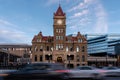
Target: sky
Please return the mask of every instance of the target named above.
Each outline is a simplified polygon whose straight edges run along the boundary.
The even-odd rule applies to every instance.
[[[60,4],[63,10],[66,14],[66,35],[73,34],[77,34],[78,30],[81,34],[120,34],[120,8],[120,0],[0,0],[0,44],[9,43],[27,44],[31,44],[32,38],[33,40],[34,35],[36,35],[41,31],[44,37],[45,36],[53,36],[53,13],[56,12],[56,11]]]

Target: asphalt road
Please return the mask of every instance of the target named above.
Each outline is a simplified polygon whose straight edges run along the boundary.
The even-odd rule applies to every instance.
[[[120,80],[120,77],[107,77],[103,80]],[[1,78],[0,76],[0,80],[4,80]],[[84,79],[82,79],[82,80],[86,80]],[[80,79],[80,80],[81,80],[81,79]]]
[[[120,80],[120,77],[106,77],[105,80]]]

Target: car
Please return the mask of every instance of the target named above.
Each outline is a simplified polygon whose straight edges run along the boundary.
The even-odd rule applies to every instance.
[[[109,67],[104,67],[101,69],[106,70],[105,75],[105,76],[110,77],[120,77],[120,69],[118,67],[112,66],[107,66]]]
[[[78,78],[85,78],[94,79],[98,79],[103,80],[104,78],[104,70],[98,69],[94,67],[90,66],[78,66],[78,67],[70,71],[71,75],[71,77]]]
[[[8,73],[8,75],[6,76],[4,76],[4,80],[36,80],[37,79],[46,80],[50,79],[48,80],[57,79],[65,80],[69,78],[68,70],[69,72],[69,70],[65,68],[63,64],[57,63],[30,63],[32,64],[27,64],[25,67],[21,68],[17,71]]]

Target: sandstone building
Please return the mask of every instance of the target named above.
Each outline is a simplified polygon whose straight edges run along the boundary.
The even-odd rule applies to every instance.
[[[80,32],[75,36],[66,36],[66,15],[63,11],[60,5],[59,6],[56,12],[54,13],[53,18],[54,22],[53,20],[53,34],[55,35],[51,36],[46,36],[42,35],[42,32],[40,32],[36,35],[34,37],[32,41],[32,62],[51,62],[49,63],[57,62],[65,64],[66,67],[71,67],[69,68],[75,67],[79,65],[87,65],[87,41],[85,37],[80,34]]]

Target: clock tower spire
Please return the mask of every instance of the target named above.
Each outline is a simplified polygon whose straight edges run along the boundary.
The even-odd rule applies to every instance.
[[[59,6],[56,12],[55,14],[54,12],[54,16],[65,16],[65,14],[62,9],[59,3]]]

